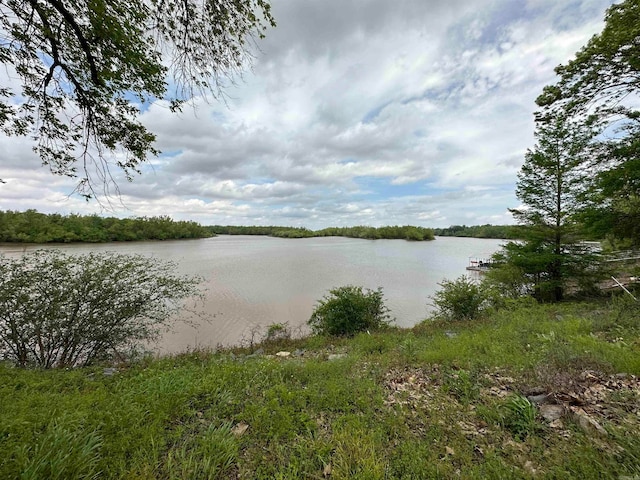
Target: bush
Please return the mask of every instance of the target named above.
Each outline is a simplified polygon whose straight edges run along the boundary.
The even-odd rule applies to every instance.
[[[509,299],[516,299],[533,293],[530,282],[526,277],[522,269],[514,265],[508,264],[503,264],[487,270],[483,283],[491,286],[499,290],[502,296]]]
[[[42,250],[14,259],[0,257],[0,356],[22,367],[33,366],[43,368],[66,367],[85,365],[111,357],[142,343],[157,339],[175,312],[181,308],[180,300],[199,294],[198,287],[199,279],[175,276],[175,265],[146,257],[105,253],[96,253],[74,256],[57,251]]]
[[[456,320],[471,319],[478,317],[483,310],[488,307],[491,294],[490,290],[486,285],[477,283],[468,277],[463,275],[454,281],[445,280],[438,284],[443,288],[436,292],[432,298],[434,307],[437,307],[437,315]]]
[[[387,325],[390,321],[389,310],[384,304],[382,289],[363,291],[363,287],[349,285],[330,290],[328,295],[318,302],[308,323],[314,333],[323,335],[342,336],[351,336],[359,332],[379,329]]]

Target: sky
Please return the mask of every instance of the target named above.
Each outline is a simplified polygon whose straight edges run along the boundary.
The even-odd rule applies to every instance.
[[[157,146],[161,151],[131,183],[119,179],[120,197],[88,202],[73,194],[74,182],[51,175],[32,151],[29,139],[0,136],[0,179],[0,210],[24,210],[33,208],[46,213],[74,213],[124,217],[167,215],[177,220],[194,220],[205,225],[286,225],[317,229],[332,226],[418,225],[427,227],[514,223],[508,209],[520,206],[514,190],[526,150],[534,147],[535,100],[545,85],[555,82],[554,67],[569,60],[603,25],[604,12],[612,0],[272,0],[272,12],[277,24],[258,45],[253,66],[227,88],[225,102],[196,98],[177,115],[162,100],[148,107],[140,118],[157,136]]]

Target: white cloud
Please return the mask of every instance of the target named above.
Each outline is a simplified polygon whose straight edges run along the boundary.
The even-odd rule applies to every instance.
[[[514,194],[516,175],[528,147],[532,146],[534,101],[544,85],[554,80],[553,67],[565,61],[599,29],[609,0],[556,1],[469,0],[441,1],[409,0],[400,3],[383,0],[340,1],[336,0],[273,0],[273,9],[278,25],[260,45],[254,69],[227,91],[227,104],[209,104],[198,98],[180,114],[174,114],[160,101],[142,115],[142,119],[157,136],[157,145],[165,154],[153,160],[131,184],[118,178],[124,206],[114,201],[115,215],[168,215],[182,219],[189,218],[205,223],[305,225],[313,229],[336,224],[416,224],[436,226],[465,223],[505,223],[511,221],[507,208],[519,204]],[[26,139],[0,137],[0,177],[10,182],[0,186],[0,208],[70,212],[100,212],[100,205],[65,196],[72,191],[72,182],[51,176],[34,155]]]

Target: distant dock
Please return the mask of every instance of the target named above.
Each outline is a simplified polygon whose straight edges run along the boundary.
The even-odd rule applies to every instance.
[[[469,263],[465,270],[469,271],[486,272],[494,265],[490,256],[469,256]]]

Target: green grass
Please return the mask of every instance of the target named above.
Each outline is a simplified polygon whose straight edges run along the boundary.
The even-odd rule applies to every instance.
[[[499,478],[616,478],[640,475],[640,385],[633,375],[640,375],[640,317],[637,306],[619,302],[521,306],[466,323],[426,322],[410,330],[394,329],[342,339],[323,338],[281,339],[263,345],[266,355],[253,356],[245,349],[216,353],[197,352],[119,367],[117,375],[104,376],[101,368],[71,370],[32,371],[0,366],[0,478],[85,478],[190,479],[211,478],[284,479],[311,478],[352,479]],[[534,390],[552,394],[570,408],[578,408],[571,398],[583,400],[581,407],[607,431],[604,435],[582,429],[575,415],[566,414],[559,425],[551,426],[526,397]],[[280,350],[305,349],[304,357],[281,358],[269,356]],[[329,353],[347,354],[328,361]]]

